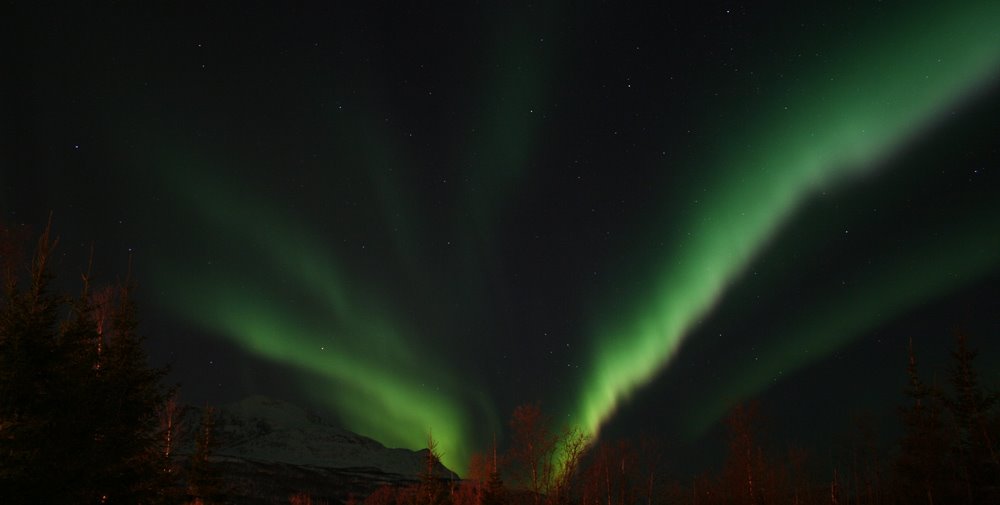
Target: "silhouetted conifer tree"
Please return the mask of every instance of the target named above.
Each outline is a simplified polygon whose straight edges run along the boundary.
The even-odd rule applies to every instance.
[[[916,357],[911,338],[909,345],[907,373],[908,382],[905,392],[910,402],[899,410],[904,430],[896,463],[897,483],[896,490],[897,498],[906,503],[947,503],[954,498],[953,474],[949,449],[951,442],[945,424],[943,403],[941,392],[936,388],[926,385],[919,376]]]
[[[203,410],[195,442],[195,452],[192,456],[188,476],[188,494],[197,502],[208,504],[216,503],[222,496],[222,483],[220,471],[211,458],[217,446],[215,430],[215,409],[207,405]]]
[[[946,398],[945,403],[954,420],[954,432],[953,449],[965,496],[969,503],[996,503],[1000,496],[997,489],[1000,484],[1000,470],[995,445],[996,432],[990,425],[997,403],[996,395],[985,391],[980,385],[974,362],[978,352],[968,348],[966,335],[960,333],[956,337],[956,342],[950,374],[953,396]]]
[[[488,465],[488,476],[483,494],[482,501],[483,505],[506,505],[508,502],[507,492],[501,477],[500,462],[498,455],[496,437],[494,434],[493,444],[491,448],[492,452],[490,462]]]
[[[3,305],[0,309],[0,495],[9,503],[42,503],[66,499],[67,485],[59,481],[56,471],[62,463],[59,439],[49,436],[63,424],[70,413],[63,410],[59,368],[59,353],[57,327],[60,298],[49,291],[50,276],[48,263],[57,241],[51,240],[48,227],[39,239],[26,279],[21,278],[21,265],[6,265]],[[3,250],[16,251],[21,244],[6,244]],[[4,239],[14,239],[13,234],[5,230]]]
[[[5,267],[5,290],[0,315],[0,492],[6,503],[161,503],[166,483],[157,460],[157,414],[166,398],[166,390],[160,383],[165,371],[149,367],[136,330],[137,319],[128,281],[115,292],[116,305],[111,309],[108,325],[98,324],[88,275],[84,274],[84,290],[76,300],[49,291],[51,278],[49,261],[56,244],[48,226],[41,236],[23,289],[15,268]],[[60,323],[60,315],[69,313],[68,317]]]
[[[763,463],[761,453],[756,443],[756,437],[758,426],[758,409],[756,403],[745,405],[737,405],[731,411],[726,421],[729,429],[729,452],[724,469],[724,475],[732,503],[739,504],[759,505],[763,503]]]
[[[499,471],[494,470],[490,474],[483,495],[483,505],[506,505],[508,502],[507,492]]]
[[[440,465],[440,454],[437,449],[437,443],[433,438],[432,434],[428,433],[428,438],[425,459],[425,464],[420,476],[420,484],[418,496],[418,505],[443,505],[447,503],[449,490],[443,481],[437,470]]]

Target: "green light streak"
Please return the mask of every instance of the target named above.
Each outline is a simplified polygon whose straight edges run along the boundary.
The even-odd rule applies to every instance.
[[[697,199],[683,217],[665,225],[661,232],[676,249],[650,277],[654,287],[651,295],[634,303],[634,312],[614,315],[596,326],[591,371],[582,389],[575,418],[595,435],[621,401],[667,366],[688,333],[717,303],[731,283],[795,211],[800,204],[821,189],[874,170],[883,159],[996,73],[1000,59],[1000,3],[966,3],[949,12],[926,6],[895,26],[883,26],[856,45],[864,52],[835,52],[831,59],[842,64],[789,76],[778,84],[796,88],[776,97],[740,124],[752,125],[750,129],[728,132],[714,154],[703,159],[707,175],[692,191]],[[920,297],[899,300],[901,304],[916,303]],[[843,331],[856,331],[860,325]]]
[[[272,309],[275,301],[263,296],[254,297],[213,286],[199,286],[180,308],[197,314],[198,319],[209,328],[228,336],[245,349],[259,355],[329,378],[337,392],[329,399],[344,416],[349,425],[366,432],[377,431],[380,439],[388,443],[402,443],[413,448],[420,448],[425,439],[424,431],[431,427],[442,434],[442,440],[461,440],[463,431],[463,411],[444,396],[412,382],[419,375],[411,368],[402,373],[354,350],[348,354],[340,340],[348,341],[369,338],[339,331],[333,338],[324,321],[313,322],[304,314],[281,314]],[[384,332],[373,336],[400,341],[397,335]],[[193,278],[179,280],[188,287],[197,281]]]
[[[476,116],[484,118],[465,143],[472,147],[467,161],[466,198],[463,206],[472,210],[472,217],[481,230],[491,230],[497,212],[501,210],[528,168],[528,162],[542,139],[540,133],[546,112],[548,71],[552,64],[546,57],[545,45],[522,26],[524,19],[502,23],[509,26],[495,34],[495,53],[487,61],[494,63],[483,69],[485,74],[481,77],[484,87]]]
[[[897,258],[885,258],[875,266],[862,269],[849,276],[859,280],[850,289],[830,297],[826,302],[786,325],[785,329],[759,349],[759,360],[745,362],[740,368],[729,371],[736,379],[728,382],[724,392],[705,393],[712,401],[695,406],[695,410],[687,415],[687,430],[697,437],[736,402],[745,399],[768,387],[779,377],[785,377],[819,360],[847,344],[860,334],[915,307],[951,292],[990,272],[1000,264],[1000,209],[989,209],[976,213],[978,221],[963,220],[928,232],[922,239],[901,247],[909,253]]]
[[[257,262],[250,272],[271,268],[283,275],[247,276],[247,269],[226,270],[224,257],[215,271],[195,272],[189,266],[169,265],[156,275],[158,284],[166,287],[162,302],[183,318],[225,337],[250,352],[310,374],[310,381],[302,386],[341,415],[348,428],[388,444],[415,449],[425,447],[427,431],[433,429],[448,466],[462,472],[472,448],[467,405],[484,406],[480,393],[473,392],[471,384],[451,377],[429,351],[410,344],[423,340],[399,330],[393,320],[366,297],[361,285],[344,276],[331,251],[309,236],[293,219],[251,197],[239,197],[224,190],[227,186],[205,174],[206,170],[194,170],[191,163],[174,162],[166,182],[209,226],[209,232],[215,241],[231,239]],[[292,285],[298,301],[287,300],[280,295]],[[285,279],[285,285],[263,284],[264,279]],[[326,385],[313,382],[316,375],[327,380]]]

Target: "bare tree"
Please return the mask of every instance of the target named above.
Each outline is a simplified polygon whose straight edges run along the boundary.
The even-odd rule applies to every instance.
[[[516,407],[510,422],[512,444],[508,453],[516,481],[532,493],[534,503],[538,505],[548,492],[554,473],[553,455],[559,439],[554,435],[546,418],[537,404],[525,404]]]
[[[745,405],[737,405],[731,411],[726,421],[729,428],[729,454],[725,465],[724,474],[734,503],[757,505],[761,503],[760,477],[759,466],[756,460],[757,454],[755,436],[757,429],[758,413],[756,403]]]
[[[548,503],[555,505],[564,505],[570,503],[573,485],[578,475],[582,459],[590,445],[592,439],[578,428],[567,428],[557,442],[558,450],[556,457],[558,461],[550,489]]]

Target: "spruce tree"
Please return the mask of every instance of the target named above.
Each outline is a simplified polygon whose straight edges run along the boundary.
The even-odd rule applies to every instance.
[[[58,351],[56,327],[61,300],[49,291],[51,277],[47,264],[56,245],[47,228],[40,238],[25,280],[21,278],[21,265],[7,265],[3,304],[0,308],[0,495],[9,503],[49,502],[61,498],[58,494],[64,487],[53,473],[58,467],[58,444],[49,436],[67,414],[59,411]],[[14,249],[20,244],[6,244],[5,251]],[[12,234],[4,233],[6,239]]]
[[[730,501],[735,504],[759,504],[763,502],[763,477],[765,467],[761,453],[756,441],[759,424],[758,404],[750,403],[746,405],[735,405],[726,420],[729,433],[729,449],[723,472],[730,496]]]
[[[424,467],[420,474],[420,482],[418,494],[418,505],[443,505],[447,503],[449,498],[448,494],[449,490],[438,473],[437,469],[440,465],[440,454],[437,449],[437,443],[433,438],[432,434],[428,432],[428,439]]]
[[[492,455],[491,462],[487,464],[488,468],[488,479],[482,495],[482,505],[506,505],[508,501],[507,493],[501,475],[497,451],[496,435],[494,434],[492,446]]]
[[[983,391],[973,364],[978,352],[968,348],[966,335],[960,333],[956,337],[956,342],[950,374],[953,396],[947,398],[945,403],[954,420],[954,453],[967,500],[971,503],[986,503],[999,498],[997,489],[1000,484],[1000,471],[994,438],[996,434],[989,422],[994,415],[997,404],[997,395]]]
[[[49,260],[56,245],[47,226],[40,238],[23,288],[15,269],[5,267],[5,287],[0,314],[0,495],[5,503],[116,503],[142,504],[162,502],[164,487],[171,485],[163,479],[162,465],[153,464],[159,452],[156,420],[168,393],[161,383],[165,370],[149,367],[137,330],[137,315],[130,293],[130,281],[117,288],[108,324],[99,323],[98,309],[90,290],[89,276],[84,274],[84,289],[77,299],[50,291],[51,275]]]
[[[896,462],[897,494],[904,503],[947,503],[955,496],[954,480],[952,476],[949,454],[950,440],[945,426],[943,402],[940,391],[936,388],[926,385],[919,376],[916,357],[911,338],[909,345],[907,370],[908,382],[905,392],[911,402],[899,409],[904,431],[900,444],[900,452]]]
[[[222,485],[220,472],[211,458],[217,446],[217,441],[215,431],[215,409],[207,405],[202,411],[202,416],[195,442],[195,452],[192,456],[188,476],[188,494],[197,503],[209,504],[214,503],[222,496]]]

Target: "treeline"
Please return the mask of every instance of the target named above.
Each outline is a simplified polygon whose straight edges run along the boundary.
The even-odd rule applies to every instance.
[[[773,450],[763,444],[765,427],[756,404],[736,405],[727,416],[728,453],[719,471],[684,480],[668,472],[669,452],[653,438],[594,442],[575,429],[559,427],[536,405],[523,405],[513,410],[504,451],[496,444],[471,458],[466,480],[452,481],[437,473],[439,456],[429,436],[426,467],[415,485],[380,488],[368,497],[354,497],[352,505],[640,505],[981,504],[1000,504],[1000,408],[997,393],[981,384],[966,337],[958,335],[944,386],[923,379],[911,342],[906,387],[898,409],[902,435],[887,449],[881,449],[872,430],[861,429],[847,459],[817,471],[816,459],[804,449]],[[77,295],[61,294],[52,289],[51,261],[57,242],[46,228],[32,253],[26,253],[26,237],[16,229],[0,228],[0,280],[3,284],[0,311],[0,503],[146,504],[225,503],[226,491],[218,468],[212,462],[214,410],[205,408],[191,458],[177,458],[180,413],[173,388],[163,385],[166,370],[149,366],[138,331],[132,278],[99,289],[85,272]],[[315,503],[306,494],[287,497],[291,504]]]
[[[77,295],[66,295],[52,288],[54,277],[51,266],[58,241],[51,236],[49,227],[41,234],[32,253],[27,230],[0,226],[0,279],[3,288],[0,303],[0,504],[173,504],[200,500],[216,492],[219,478],[206,463],[211,446],[211,415],[207,416],[197,438],[197,451],[189,464],[179,465],[176,456],[179,410],[174,399],[175,389],[164,385],[166,369],[150,367],[137,329],[138,321],[132,294],[136,286],[128,275],[118,283],[99,288],[85,272]]]
[[[668,452],[654,438],[592,442],[575,430],[556,430],[536,404],[517,407],[509,423],[509,448],[500,454],[495,446],[486,454],[473,455],[467,479],[456,483],[428,477],[411,487],[385,487],[363,500],[364,505],[693,505],[849,504],[864,505],[922,504],[1000,504],[1000,463],[997,442],[1000,437],[1000,411],[997,393],[981,386],[974,364],[976,352],[969,349],[965,335],[957,335],[945,388],[922,380],[911,341],[907,382],[898,414],[903,434],[889,449],[881,449],[870,425],[861,420],[843,462],[821,469],[805,449],[794,447],[776,453],[763,445],[763,421],[756,402],[735,406],[727,416],[728,442],[727,456],[718,474],[707,474],[683,481],[672,477],[667,469]],[[295,503],[310,503],[307,497],[297,495]]]

